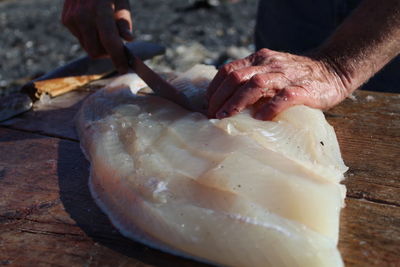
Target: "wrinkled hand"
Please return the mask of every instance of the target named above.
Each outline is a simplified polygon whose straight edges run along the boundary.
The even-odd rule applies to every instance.
[[[65,0],[62,15],[62,22],[79,41],[81,45],[91,57],[96,58],[110,56],[115,66],[120,73],[126,73],[128,70],[128,63],[125,56],[121,37],[127,41],[133,41],[132,28],[132,21],[130,11],[129,0]]]
[[[209,116],[221,119],[235,114],[250,106],[254,106],[255,118],[263,120],[271,120],[280,112],[294,105],[303,104],[314,108],[327,109],[332,107],[344,99],[348,94],[345,83],[335,70],[327,61],[264,49],[257,52],[243,59],[234,61],[223,66],[212,81],[207,91],[207,95],[209,102]]]

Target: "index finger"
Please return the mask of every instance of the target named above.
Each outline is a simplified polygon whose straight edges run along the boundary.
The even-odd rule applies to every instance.
[[[103,4],[99,4],[97,8],[97,13],[96,20],[97,30],[99,34],[100,41],[107,52],[110,56],[116,69],[121,73],[126,73],[129,68],[127,59],[125,55],[124,49],[124,45],[119,33],[114,17],[114,9],[111,2],[107,2]]]
[[[217,113],[216,116],[219,120],[220,119],[234,115],[240,112],[247,107],[254,104],[262,98],[266,97],[269,98],[274,96],[275,92],[280,90],[288,85],[289,81],[285,78],[283,74],[279,73],[262,73],[254,76],[245,84],[239,88],[231,98],[227,101],[225,103]]]
[[[115,3],[115,10],[114,17],[116,21],[117,27],[119,31],[120,36],[124,38],[127,41],[133,41],[132,26],[132,20],[129,0],[116,0]]]
[[[247,67],[251,66],[252,65],[248,57],[243,59],[237,60],[224,65],[220,68],[216,75],[208,86],[206,96],[209,101],[211,99],[213,95],[221,85],[223,82],[231,72]]]
[[[216,92],[223,82],[231,72],[244,68],[252,66],[261,66],[264,61],[270,56],[273,51],[264,48],[242,59],[236,60],[222,66],[214,78],[211,82],[207,90],[206,96],[209,101],[215,92]]]

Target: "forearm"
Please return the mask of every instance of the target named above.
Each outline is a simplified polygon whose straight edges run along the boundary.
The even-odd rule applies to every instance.
[[[363,84],[391,60],[400,53],[400,0],[387,0],[383,1],[373,0],[364,0],[360,5],[342,24],[327,41],[317,50],[317,57],[321,58],[327,62],[338,74],[348,93],[352,92]]]

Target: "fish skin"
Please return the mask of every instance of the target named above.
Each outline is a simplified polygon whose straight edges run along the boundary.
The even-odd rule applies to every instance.
[[[273,122],[264,122],[253,119],[247,111],[233,117],[221,120],[209,120],[201,114],[190,112],[175,104],[156,96],[139,96],[134,94],[137,90],[123,86],[114,86],[119,83],[114,81],[114,85],[101,90],[87,99],[78,115],[77,126],[82,148],[91,163],[90,189],[96,202],[108,215],[115,226],[126,236],[170,253],[224,266],[344,266],[337,247],[340,209],[344,206],[345,186],[340,183],[347,168],[343,162],[333,128],[327,123],[321,111],[302,106],[293,107],[279,115]],[[204,80],[214,75],[215,70],[210,67],[196,66],[196,68],[176,78],[175,82],[195,100],[204,93],[207,85]]]

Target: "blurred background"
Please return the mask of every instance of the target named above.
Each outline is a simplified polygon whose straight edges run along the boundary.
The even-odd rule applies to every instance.
[[[134,22],[134,32],[136,39],[162,44],[168,49],[165,55],[154,59],[149,63],[160,71],[179,70],[185,70],[197,63],[220,65],[230,60],[245,57],[254,50],[253,41],[253,34],[257,5],[257,0],[130,0]],[[77,41],[60,22],[63,0],[0,0],[0,96],[16,90],[24,83],[72,60],[85,55]]]

